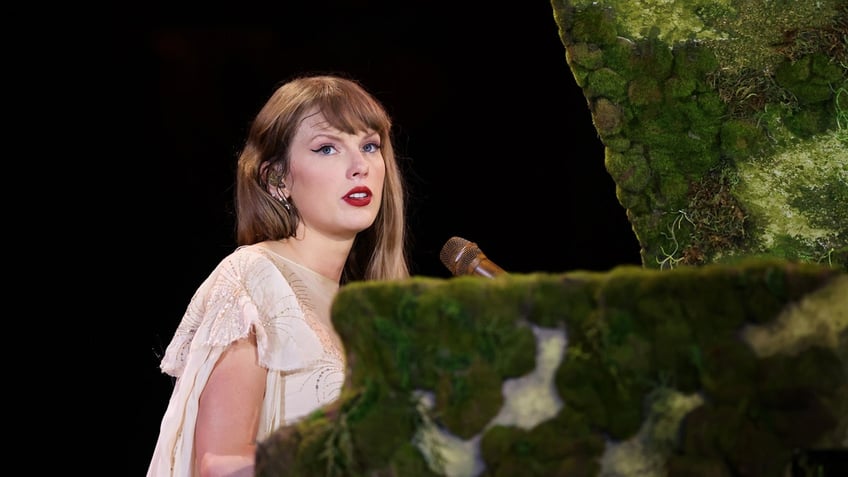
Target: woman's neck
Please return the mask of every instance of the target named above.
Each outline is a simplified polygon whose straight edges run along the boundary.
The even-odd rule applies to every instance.
[[[274,252],[311,270],[325,277],[338,283],[340,281],[343,269],[354,241],[337,241],[315,238],[311,240],[291,237],[284,239],[264,242],[264,245]]]

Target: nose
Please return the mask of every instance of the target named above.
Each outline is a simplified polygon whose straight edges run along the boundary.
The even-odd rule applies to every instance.
[[[369,169],[369,164],[367,159],[362,151],[357,150],[357,151],[353,153],[350,167],[349,171],[351,178],[364,177],[368,175]]]

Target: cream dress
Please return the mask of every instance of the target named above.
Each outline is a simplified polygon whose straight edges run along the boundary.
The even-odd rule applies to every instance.
[[[259,244],[240,247],[221,261],[193,296],[160,365],[163,372],[177,378],[169,403],[161,423],[159,434],[147,477],[195,477],[193,444],[199,397],[216,362],[229,344],[248,335],[252,328],[256,333],[259,363],[269,369],[256,442],[261,441],[280,426],[291,424],[338,398],[345,378],[344,351],[330,320],[330,305],[339,287],[338,283],[279,255]]]

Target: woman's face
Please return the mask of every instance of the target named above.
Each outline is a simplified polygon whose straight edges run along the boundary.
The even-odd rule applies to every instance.
[[[320,112],[314,111],[307,114],[301,122],[290,146],[290,166],[288,175],[285,180],[290,199],[295,205],[301,217],[301,227],[305,228],[307,233],[318,233],[332,239],[351,240],[356,234],[372,225],[380,209],[385,173],[385,163],[382,155],[380,135],[373,131],[347,134],[331,126]]]

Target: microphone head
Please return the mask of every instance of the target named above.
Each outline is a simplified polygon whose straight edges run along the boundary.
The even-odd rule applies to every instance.
[[[442,248],[440,254],[440,260],[448,269],[454,275],[462,275],[468,273],[468,269],[472,262],[482,256],[482,253],[475,243],[459,237],[454,236],[449,239]]]

